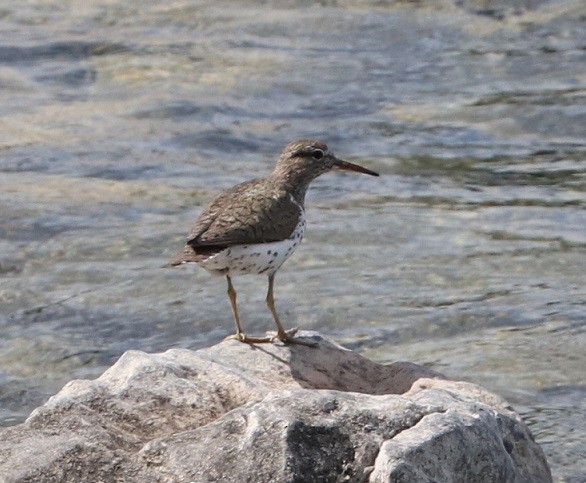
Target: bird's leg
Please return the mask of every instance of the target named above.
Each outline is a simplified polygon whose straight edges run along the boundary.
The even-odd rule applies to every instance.
[[[228,286],[227,292],[229,297],[236,325],[236,331],[235,338],[240,341],[244,342],[253,343],[267,343],[272,341],[272,338],[269,337],[259,338],[247,336],[243,331],[241,325],[236,301],[237,295],[235,290],[232,284],[230,276],[226,275]]]
[[[238,311],[237,304],[236,300],[237,296],[235,289],[233,287],[230,276],[226,275],[228,286],[227,293],[229,297],[236,325],[236,334],[239,339],[243,334]]]
[[[315,346],[316,344],[294,338],[294,336],[297,332],[299,328],[295,328],[285,331],[281,323],[275,308],[273,291],[274,279],[275,275],[274,273],[268,276],[268,288],[266,300],[267,305],[273,315],[277,330],[276,336],[274,338],[286,343],[292,343],[310,346]]]
[[[266,299],[266,303],[272,314],[277,328],[277,337],[281,340],[286,340],[287,334],[283,328],[278,315],[275,308],[274,303],[274,297],[273,292],[274,280],[275,274],[268,275],[268,289]],[[297,330],[297,329],[292,329],[295,331],[290,334],[292,337]]]

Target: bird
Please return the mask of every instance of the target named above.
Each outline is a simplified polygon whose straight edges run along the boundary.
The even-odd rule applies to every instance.
[[[337,158],[322,141],[301,138],[288,144],[280,156],[272,173],[265,177],[250,180],[234,186],[220,193],[201,213],[188,236],[184,249],[169,264],[173,266],[195,263],[214,275],[225,276],[227,280],[227,292],[236,326],[235,338],[241,342],[252,343],[279,342],[312,345],[295,336],[297,329],[284,330],[274,304],[274,288],[275,274],[301,243],[306,227],[306,220],[304,204],[306,193],[311,182],[319,176],[333,170],[351,171],[376,176],[380,174],[362,166]],[[277,333],[269,333],[264,337],[250,336],[243,331],[237,304],[237,295],[232,282],[233,277],[251,274],[268,276],[266,303],[273,317]]]

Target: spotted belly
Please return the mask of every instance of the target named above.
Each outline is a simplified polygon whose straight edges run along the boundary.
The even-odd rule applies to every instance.
[[[274,242],[257,244],[237,245],[232,246],[198,263],[203,268],[216,275],[227,275],[232,276],[254,274],[262,274],[269,275],[274,274],[296,249],[301,242],[305,229],[305,218],[303,214],[291,237],[285,240]]]

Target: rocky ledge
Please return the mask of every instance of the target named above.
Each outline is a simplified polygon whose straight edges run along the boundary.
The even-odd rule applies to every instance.
[[[523,422],[505,400],[474,384],[446,380],[441,374],[405,361],[381,366],[310,331],[299,334],[317,341],[318,346],[249,345],[230,340],[199,351],[175,349],[156,355],[131,350],[95,381],[72,381],[20,425],[6,429],[0,434],[0,473],[3,482],[330,482],[551,482],[551,476],[545,457]]]

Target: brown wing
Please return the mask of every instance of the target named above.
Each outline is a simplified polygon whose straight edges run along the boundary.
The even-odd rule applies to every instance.
[[[171,264],[177,264],[187,261],[198,261],[229,246],[241,244],[251,244],[284,240],[291,236],[299,220],[300,206],[292,200],[288,193],[273,185],[267,185],[265,180],[256,179],[240,184],[221,193],[201,214],[189,235],[185,249]]]

